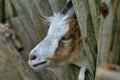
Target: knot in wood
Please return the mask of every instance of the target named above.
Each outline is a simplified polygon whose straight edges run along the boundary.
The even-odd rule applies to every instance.
[[[109,9],[106,3],[104,1],[100,7],[100,9],[99,9],[102,14],[104,18],[109,14]]]

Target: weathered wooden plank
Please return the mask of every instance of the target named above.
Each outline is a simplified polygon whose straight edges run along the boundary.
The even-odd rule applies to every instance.
[[[69,2],[71,0],[66,0],[66,2]]]
[[[28,14],[26,10],[25,12],[25,8],[24,10],[23,6],[21,6],[20,2],[15,0],[11,0],[12,4],[14,5],[15,9],[17,12],[21,20],[23,25],[24,25],[24,27],[26,30],[28,34],[29,35],[31,35],[29,37],[32,42],[33,46],[34,45],[37,43],[38,43],[39,40],[38,35],[37,36],[34,28],[35,27],[33,22],[29,15]]]
[[[47,17],[52,15],[52,9],[51,8],[48,0],[43,0],[45,1],[41,0],[34,0],[35,3],[38,9],[40,14],[43,16],[47,16]]]
[[[89,4],[87,4],[87,0],[72,0],[73,4],[73,6],[75,10],[79,25],[81,32],[83,44],[86,54],[86,58],[87,57],[89,62],[88,62],[89,64],[87,66],[89,72],[86,78],[88,79],[86,80],[94,80],[95,74],[96,59],[97,47],[97,45],[94,32],[94,28],[93,28],[90,15],[88,11],[89,11],[88,6],[85,6]]]
[[[2,47],[3,47],[2,45],[4,44],[0,45],[0,77],[1,80],[23,80],[23,79],[16,69],[15,67],[6,54],[3,48],[1,48]],[[1,43],[1,42],[0,41],[0,43]],[[4,48],[5,48],[6,47],[4,47]]]
[[[4,13],[5,15],[4,6],[4,0],[0,0],[0,22],[5,22],[3,21],[5,17]]]
[[[98,39],[99,25],[98,13],[97,9],[97,5],[95,1],[96,0],[88,0],[88,4],[90,11],[91,16],[93,25],[94,26],[94,30],[96,38],[96,41]]]
[[[20,15],[20,20],[21,20],[24,26],[24,27],[27,31],[28,35],[30,39],[32,42],[33,46],[34,46],[39,42],[39,38],[37,36],[35,31],[33,27],[34,25],[34,24],[30,18],[26,13],[25,15],[21,16]],[[30,35],[31,36],[29,36],[29,35]],[[31,44],[31,46],[32,46],[32,45]]]
[[[104,64],[100,65],[97,69],[96,74],[96,80],[120,80],[120,67],[116,65]]]
[[[21,21],[22,21],[22,26],[23,24],[24,30],[25,28],[27,32],[25,33],[28,35],[32,35],[30,36],[29,37],[29,41],[30,39],[32,42],[32,46],[34,43],[34,46],[36,42],[37,44],[36,40],[37,41],[36,38],[35,33],[33,27],[33,23],[26,13],[25,12],[21,5],[20,4],[17,0],[11,0],[12,3],[15,8],[16,11],[19,16]],[[31,40],[34,39],[35,39],[35,41],[33,41]]]
[[[40,15],[42,16],[49,17],[52,15],[53,15],[52,10],[48,1],[49,0],[43,0],[45,1],[41,0],[34,0],[36,6],[38,10]],[[49,24],[48,21],[47,21],[44,19],[42,19],[42,21],[43,25],[47,32]]]
[[[98,66],[102,63],[108,63],[109,61],[109,57],[111,50],[112,45],[113,47],[112,42],[112,37],[113,39],[112,35],[113,31],[113,26],[114,28],[113,21],[115,16],[117,1],[119,0],[113,0],[115,1],[111,0],[102,0],[102,4],[103,3],[106,5],[107,9],[106,14],[108,11],[108,15],[104,16],[104,14],[101,15],[100,29],[99,33],[98,44],[98,55],[97,59],[98,57],[97,62],[97,66]]]
[[[43,26],[39,12],[39,10],[38,10],[36,5],[34,1],[24,0],[19,0],[20,3],[26,12],[26,14],[27,12],[29,16],[33,23],[33,27],[32,25],[34,31],[35,31],[36,34],[33,35],[36,35],[37,40],[40,40],[38,41],[42,40],[42,39],[46,33],[46,31],[44,27]]]
[[[18,1],[19,0],[10,0],[10,1],[14,7],[16,12],[18,13],[16,14],[20,16],[26,13],[25,12],[24,10]]]
[[[33,46],[31,45],[33,45],[31,40],[30,39],[26,30],[24,27],[23,23],[22,22],[19,17],[15,17],[17,18],[13,18],[12,17],[11,22],[13,26],[12,28],[16,31],[17,36],[19,36],[20,41],[24,49],[28,52]]]
[[[18,70],[19,73],[21,74],[22,77],[24,80],[39,80],[34,76],[33,72],[31,72],[27,64],[25,61],[23,61],[23,58],[19,55],[19,53],[16,51],[16,49],[14,48],[12,44],[7,44],[7,48],[8,48],[8,50],[7,49],[5,49],[5,46],[3,46],[3,48],[2,49],[5,49],[4,51],[5,51],[5,53],[7,53],[7,54],[11,60],[16,68],[16,70]],[[5,45],[5,44],[1,44],[1,45]],[[10,50],[8,51],[8,50]],[[12,54],[12,53],[14,53]],[[14,60],[14,59],[16,59]],[[18,61],[16,62],[16,61]],[[25,70],[27,70],[25,71]],[[8,52],[7,51],[8,51]],[[10,51],[10,52],[9,51]],[[15,54],[14,54],[15,53]],[[32,75],[32,76],[31,76]]]
[[[7,31],[3,29],[5,28],[3,26],[2,29],[0,28],[2,31],[0,33],[0,46],[1,44],[0,48],[9,58],[11,62],[12,62],[15,67],[16,71],[18,71],[18,72],[23,79],[24,80],[38,80],[36,76],[34,74],[29,67],[27,63],[27,61],[25,61],[17,50],[14,46],[12,40],[13,38],[11,37],[15,35],[14,34],[8,31],[10,30],[8,28]]]
[[[73,65],[66,65],[64,66],[52,68],[49,68],[50,72],[51,70],[57,78],[57,80],[78,80],[79,69]]]
[[[120,1],[118,0],[116,10],[115,16],[116,16],[113,22],[113,27],[114,33],[112,37],[112,39],[113,43],[112,41],[113,45],[110,46],[112,46],[111,49],[109,61],[110,63],[119,64],[120,64],[120,12],[119,14],[120,10]],[[114,39],[114,40],[113,41],[113,39]]]
[[[14,10],[12,5],[10,1],[11,0],[5,0],[5,19],[7,19],[7,20],[13,17],[14,17],[15,13],[14,15]]]
[[[25,48],[26,50],[27,48],[27,51],[31,49],[31,47],[32,49],[35,44],[33,43],[37,40],[35,38],[37,37],[33,34],[35,34],[33,30],[33,28],[31,28],[32,24],[33,24],[30,20],[28,16],[25,16],[25,12],[21,5],[20,5],[18,1],[14,0],[11,0],[11,2],[8,0],[6,2],[7,7],[6,5],[6,18],[10,17],[11,18],[10,16],[14,15],[13,14],[11,11],[10,13],[8,9],[11,9],[12,7],[10,3],[12,3],[18,15],[22,17],[18,19],[16,19],[16,23],[13,18],[13,21],[11,21],[13,25],[16,25],[14,26],[13,26],[16,31],[19,31],[16,33],[22,34],[22,36],[19,35],[19,36],[22,41],[23,45]],[[26,40],[27,40],[27,42],[23,42]],[[34,39],[35,39],[35,41],[31,40]],[[30,35],[32,36],[27,36]],[[26,25],[27,24],[29,25]]]
[[[66,3],[66,1],[64,0],[48,0],[51,6],[53,12],[57,13],[61,11],[63,8],[63,7]]]

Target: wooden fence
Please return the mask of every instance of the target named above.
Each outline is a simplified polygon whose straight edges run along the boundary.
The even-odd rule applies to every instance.
[[[0,24],[0,65],[1,64],[9,64],[7,65],[3,65],[3,67],[0,66],[0,80],[77,80],[78,72],[79,72],[79,68],[73,65],[69,65],[61,68],[58,68],[50,70],[46,70],[34,71],[28,66],[27,62],[29,51],[38,43],[44,38],[47,32],[48,28],[47,22],[46,22],[42,19],[40,15],[49,16],[53,14],[53,12],[57,12],[61,11],[63,7],[69,0],[0,0],[0,21],[4,25]],[[111,80],[119,80],[120,70],[119,66],[120,62],[120,46],[119,48],[120,42],[120,35],[119,37],[120,31],[120,21],[119,23],[120,17],[120,1],[118,0],[72,0],[73,6],[74,7],[78,22],[79,23],[82,36],[82,39],[87,58],[88,56],[89,62],[88,70],[86,73],[86,80]],[[5,73],[5,76],[1,75],[2,71],[3,68],[7,69],[8,73]],[[111,75],[108,73],[112,73],[117,74],[110,78]],[[9,28],[5,29],[1,26],[9,26]],[[8,75],[7,74],[13,70],[13,74]],[[3,58],[3,56],[5,57],[5,61],[2,62]],[[5,23],[10,23],[10,27],[9,25],[5,25]],[[103,72],[105,76],[102,76]],[[4,74],[5,70],[3,70]],[[13,37],[9,36],[12,35]],[[9,77],[12,76],[13,75],[13,77]],[[115,64],[113,65],[110,64]],[[10,68],[11,70],[8,69]]]

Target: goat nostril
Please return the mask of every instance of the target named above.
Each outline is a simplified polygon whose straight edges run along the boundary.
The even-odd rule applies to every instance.
[[[35,60],[36,58],[36,56],[34,55],[30,55],[29,58],[29,60]]]

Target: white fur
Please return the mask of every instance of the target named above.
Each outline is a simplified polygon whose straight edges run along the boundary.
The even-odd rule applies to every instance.
[[[78,78],[78,80],[85,80],[85,77],[86,67],[81,67]]]
[[[55,52],[58,47],[59,40],[67,33],[69,29],[69,25],[66,20],[68,17],[66,14],[65,16],[58,13],[59,14],[53,14],[55,15],[49,18],[50,22],[50,28],[49,28],[47,36],[31,51],[29,55],[35,55],[37,56],[35,60],[29,60],[28,62],[30,66],[34,69],[36,69],[44,67],[49,64],[47,60],[47,63],[46,64],[42,64],[36,67],[33,67],[34,64],[40,63],[46,61],[46,58],[52,57],[53,56]]]

